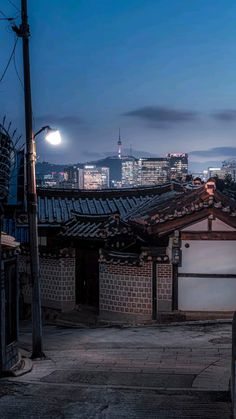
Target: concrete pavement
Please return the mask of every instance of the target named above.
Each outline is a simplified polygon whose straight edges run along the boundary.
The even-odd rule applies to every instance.
[[[125,417],[140,418],[217,418],[226,419],[231,417],[231,406],[229,398],[229,384],[231,356],[231,324],[196,325],[117,328],[87,328],[69,329],[61,327],[49,326],[44,327],[44,345],[47,359],[43,361],[34,361],[33,369],[30,373],[23,376],[2,381],[2,386],[10,389],[11,393],[0,398],[0,418],[7,418],[106,418],[121,418]],[[29,324],[22,327],[21,345],[26,351],[30,349],[31,335]]]

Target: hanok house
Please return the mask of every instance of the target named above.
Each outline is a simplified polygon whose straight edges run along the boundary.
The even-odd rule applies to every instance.
[[[147,321],[158,318],[159,313],[178,311],[184,312],[233,311],[236,307],[236,266],[235,262],[236,238],[236,203],[216,190],[213,180],[193,190],[189,190],[175,182],[156,187],[125,190],[87,191],[38,189],[40,259],[43,306],[63,310],[72,310],[77,305],[91,305],[97,308],[101,319],[120,321]],[[24,302],[30,302],[31,289],[30,284],[28,256],[27,252],[21,256],[20,270],[24,283]],[[16,228],[22,238],[27,227],[27,218],[22,215],[18,217]]]
[[[1,351],[0,358],[0,373],[11,369],[18,361],[18,350],[17,346],[18,330],[18,287],[17,264],[17,258],[19,247],[19,243],[16,242],[14,238],[2,232],[0,236],[1,244],[1,290],[0,294],[1,302],[1,312],[0,317],[1,321],[0,326],[0,347]]]

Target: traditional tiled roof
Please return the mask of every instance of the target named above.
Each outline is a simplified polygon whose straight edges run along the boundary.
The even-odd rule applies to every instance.
[[[183,192],[167,199],[154,199],[139,211],[135,211],[130,218],[132,222],[144,227],[146,231],[151,234],[156,233],[161,235],[188,225],[207,217],[212,214],[223,221],[236,228],[236,202],[218,191],[215,191],[213,195],[209,195],[204,186],[203,186],[191,192]]]
[[[173,188],[177,189],[181,189],[180,184],[168,183],[167,184],[151,187],[128,189],[91,191],[93,190],[67,190],[50,188],[46,189],[40,188],[37,190],[38,200],[38,221],[39,225],[59,225],[67,221],[72,217],[72,213],[76,212],[82,215],[104,215],[116,213],[120,214],[122,218],[136,208],[140,208],[144,204],[152,200],[154,196],[158,196],[170,192]],[[20,225],[28,223],[26,215],[21,215],[17,221]]]
[[[119,214],[107,215],[88,215],[74,214],[73,218],[66,222],[63,226],[62,231],[58,236],[65,237],[75,237],[83,239],[92,239],[105,240],[115,236],[129,235],[133,235],[131,227],[128,224],[121,220]]]
[[[153,211],[155,213],[157,208],[166,207],[166,203],[172,202],[172,200],[180,195],[180,193],[182,197],[183,195],[184,194],[175,190],[171,190],[171,191],[165,193],[161,195],[154,196],[147,201],[140,205],[132,209],[126,214],[124,218],[127,220],[138,219],[142,218],[144,221],[147,217],[148,219]]]
[[[176,183],[172,183],[150,188],[124,189],[120,190],[86,191],[47,189],[38,189],[39,226],[63,226],[61,237],[76,237],[86,239],[92,239],[105,240],[118,235],[139,235],[143,238],[150,235],[157,237],[167,234],[176,229],[180,229],[212,214],[223,221],[236,228],[236,202],[213,188],[212,181],[208,188],[204,185],[193,190],[187,189]],[[23,216],[19,221],[23,226],[27,223]]]
[[[55,246],[51,247],[45,246],[40,246],[39,249],[39,253],[40,257],[49,258],[47,259],[54,258],[58,258],[56,259],[63,258],[74,258],[75,256],[75,249],[72,247],[61,247]],[[29,244],[21,244],[21,255],[27,256],[29,259],[30,253],[30,251]]]
[[[169,258],[164,249],[164,253],[162,248],[156,249],[156,253],[150,252],[144,249],[139,253],[125,253],[113,251],[109,251],[105,249],[100,249],[100,256],[99,261],[106,264],[121,265],[141,266],[147,261],[156,261],[159,263],[169,263]]]

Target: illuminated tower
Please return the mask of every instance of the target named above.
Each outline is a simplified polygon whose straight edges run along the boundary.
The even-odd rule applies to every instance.
[[[120,128],[119,130],[119,138],[117,143],[118,147],[118,158],[121,159],[122,151],[122,145],[120,133]]]

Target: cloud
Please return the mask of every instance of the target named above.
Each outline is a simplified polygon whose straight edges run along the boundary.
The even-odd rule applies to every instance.
[[[123,115],[129,117],[134,117],[156,125],[162,128],[167,128],[173,125],[171,124],[191,122],[197,119],[198,113],[196,112],[179,110],[171,108],[159,106],[147,106],[139,108],[124,113]]]
[[[219,121],[226,122],[231,122],[236,121],[236,110],[233,110],[228,109],[224,110],[213,113],[212,114],[211,116],[215,119]]]
[[[236,147],[230,147],[224,146],[226,147],[217,147],[205,150],[196,150],[189,153],[192,156],[205,157],[209,158],[210,157],[235,157],[236,155]]]
[[[199,112],[188,110],[189,111],[184,110],[176,109],[170,107],[158,106],[145,106],[136,109],[125,112],[123,116],[136,118],[142,121],[146,121],[150,127],[158,128],[163,129],[167,129],[172,127],[176,127],[177,123],[179,125],[191,122],[199,121],[199,117],[201,116],[204,118],[199,122],[203,122],[205,117],[205,122],[210,121],[210,119],[223,123],[228,123],[236,122],[236,110],[232,109],[224,109],[207,113]]]

